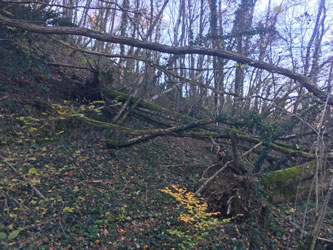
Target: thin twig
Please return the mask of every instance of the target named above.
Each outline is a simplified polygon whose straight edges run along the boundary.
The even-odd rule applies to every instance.
[[[218,166],[218,163],[216,163],[211,165],[204,171],[204,173],[202,175],[201,179],[198,181],[202,181],[207,179],[208,178],[204,178],[204,177],[208,170],[214,167]]]
[[[25,176],[26,175],[21,174],[21,176],[23,179],[23,180],[28,182],[30,187],[31,187],[40,198],[45,199],[47,198],[31,183]],[[17,173],[20,174],[13,165],[8,162],[9,161],[4,160],[5,164],[6,162],[8,166]]]
[[[25,205],[21,202],[18,201],[18,200],[7,193],[1,190],[0,191],[2,194],[3,192],[3,195],[7,196],[12,200],[19,205],[23,206],[25,208],[30,211],[31,209]]]
[[[134,97],[135,97],[138,91],[138,89],[141,84],[144,78],[144,75],[142,75],[138,81],[138,88],[137,87],[133,93],[129,95],[125,103],[118,113],[116,115],[113,120],[114,123],[118,123],[116,122],[121,118],[122,114],[123,114],[130,103],[130,102],[133,96]]]

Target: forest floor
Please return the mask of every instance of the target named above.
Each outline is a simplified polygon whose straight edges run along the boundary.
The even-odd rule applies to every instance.
[[[36,128],[36,130],[49,131],[48,141],[36,141],[32,127],[23,122],[20,117],[24,116],[42,120],[45,114],[17,97],[12,96],[2,101],[0,164],[0,211],[1,215],[0,228],[0,249],[171,249],[178,249],[182,239],[168,233],[168,229],[181,228],[186,231],[186,225],[179,220],[180,208],[174,199],[160,190],[173,184],[194,192],[198,186],[198,181],[206,168],[216,159],[210,149],[208,143],[191,139],[157,138],[147,143],[118,150],[105,148],[101,136],[102,132],[71,121],[65,125],[58,122],[47,124],[47,128]],[[269,211],[265,222],[259,222],[255,215],[244,220],[236,220],[220,226],[209,234],[197,247],[201,249],[294,249],[299,232],[292,221],[301,221],[304,205],[298,206],[300,210],[295,212],[292,205],[274,206],[263,200]],[[256,187],[258,199],[266,200],[259,182]],[[328,223],[325,236],[333,235]],[[327,223],[333,218],[326,217]],[[257,209],[256,204],[251,207]]]

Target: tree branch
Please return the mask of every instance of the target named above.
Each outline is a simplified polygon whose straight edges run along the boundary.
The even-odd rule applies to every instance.
[[[177,47],[155,43],[137,40],[132,38],[117,36],[115,35],[102,33],[91,29],[74,27],[52,27],[40,26],[16,20],[10,19],[0,14],[0,22],[6,25],[22,29],[27,31],[44,34],[63,34],[84,36],[96,39],[100,41],[123,44],[140,48],[157,51],[164,53],[179,55],[192,54],[215,56],[235,61],[242,64],[246,64],[253,67],[265,70],[272,73],[277,73],[299,82],[303,86],[310,92],[314,94],[318,98],[324,102],[328,99],[328,104],[333,106],[333,97],[326,94],[313,84],[306,76],[293,72],[290,70],[260,61],[248,58],[240,54],[220,49],[214,49],[197,46],[181,47]]]
[[[171,127],[170,128],[162,129],[157,129],[151,130],[151,133],[133,138],[123,142],[121,141],[116,141],[112,140],[106,141],[106,144],[108,148],[116,148],[132,146],[132,145],[136,144],[150,140],[159,136],[172,135],[186,130],[205,125],[211,123],[215,121],[215,119],[202,119],[204,120],[199,120],[184,125]]]

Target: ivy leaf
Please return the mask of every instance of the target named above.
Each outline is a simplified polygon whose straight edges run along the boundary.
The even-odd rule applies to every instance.
[[[0,240],[3,240],[7,238],[7,237],[6,233],[2,232],[0,232]]]
[[[11,240],[16,238],[22,230],[22,228],[19,228],[19,229],[12,231],[8,236],[8,240]]]
[[[15,30],[17,29],[15,27],[7,26],[6,27],[7,29],[12,31]]]

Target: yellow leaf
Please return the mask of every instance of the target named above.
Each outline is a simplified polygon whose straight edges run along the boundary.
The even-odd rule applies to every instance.
[[[37,131],[37,128],[31,127],[29,130],[29,132],[32,132]]]
[[[67,212],[72,213],[74,210],[75,209],[70,207],[66,207],[62,210],[65,212]]]
[[[19,120],[23,121],[25,117],[21,116],[20,117],[16,117],[17,120]]]
[[[47,151],[47,149],[48,148],[44,147],[41,149],[43,152]]]
[[[23,133],[21,132],[16,132],[17,135],[23,135]]]
[[[29,168],[29,173],[28,174],[30,175],[37,174],[37,172],[36,168],[31,168],[30,170]]]
[[[101,100],[97,101],[92,102],[95,103],[104,104],[105,102]]]
[[[41,183],[40,182],[40,180],[38,179],[33,179],[29,181],[34,185]]]
[[[294,208],[290,208],[290,209],[286,211],[286,214],[293,214],[296,210]]]
[[[5,161],[14,161],[16,159],[12,158],[4,158]]]
[[[35,157],[31,157],[28,159],[34,161],[38,158]]]
[[[14,218],[18,217],[17,216],[16,214],[12,213],[11,214],[10,212],[9,217]]]
[[[81,111],[85,111],[86,109],[85,105],[81,105],[80,108]]]
[[[59,202],[63,201],[62,197],[58,195],[56,195],[56,198],[58,202]]]

